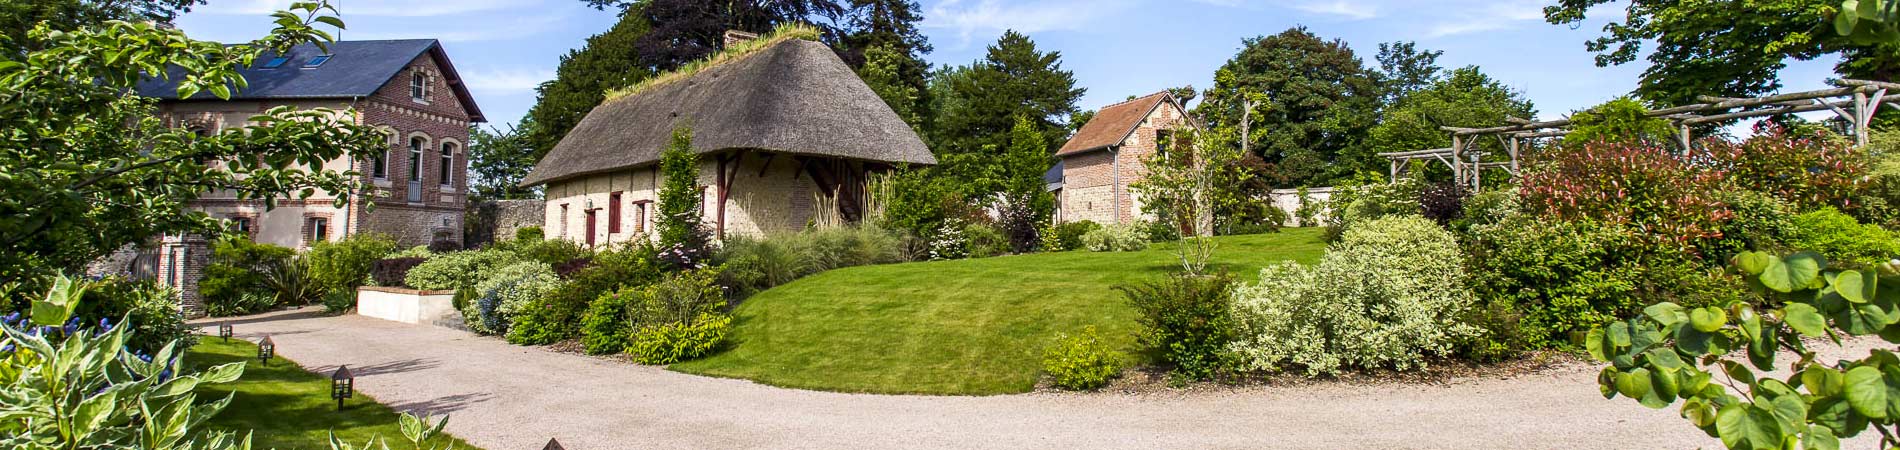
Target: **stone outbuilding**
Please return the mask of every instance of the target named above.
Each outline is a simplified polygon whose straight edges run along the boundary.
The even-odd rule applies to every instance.
[[[1056,152],[1058,162],[1045,176],[1045,184],[1057,197],[1056,221],[1063,222],[1087,220],[1102,224],[1123,224],[1155,219],[1142,211],[1142,199],[1128,187],[1148,174],[1143,161],[1158,151],[1165,153],[1172,142],[1171,135],[1177,130],[1196,126],[1181,103],[1170,92],[1164,91],[1104,107]]]
[[[866,176],[908,165],[931,165],[937,162],[922,140],[827,45],[807,40],[777,36],[688,73],[668,74],[662,81],[608,101],[595,108],[542,159],[524,181],[523,186],[545,185],[545,235],[595,246],[653,235],[661,177],[656,163],[677,127],[691,127],[694,152],[700,155],[701,215],[718,236],[730,234],[757,235],[801,230],[827,216],[853,222],[863,216]]]

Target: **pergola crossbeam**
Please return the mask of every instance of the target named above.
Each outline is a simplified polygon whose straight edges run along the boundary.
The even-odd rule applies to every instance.
[[[1889,95],[1888,92],[1900,92],[1900,83],[1846,79],[1831,82],[1837,87],[1748,98],[1697,96],[1699,103],[1647,111],[1644,116],[1669,120],[1677,130],[1677,143],[1686,154],[1693,145],[1692,126],[1734,120],[1818,111],[1830,111],[1852,126],[1858,145],[1867,146],[1866,128],[1883,106],[1900,110],[1900,94]],[[1394,179],[1401,173],[1400,162],[1421,159],[1436,159],[1450,166],[1457,182],[1480,186],[1481,171],[1488,168],[1503,168],[1516,177],[1518,171],[1521,140],[1565,136],[1573,124],[1570,118],[1542,121],[1508,117],[1503,120],[1507,125],[1479,128],[1444,126],[1438,127],[1452,136],[1451,148],[1384,153],[1378,154],[1393,161]],[[1486,152],[1471,151],[1475,138],[1493,134],[1509,154],[1509,161],[1485,161]]]

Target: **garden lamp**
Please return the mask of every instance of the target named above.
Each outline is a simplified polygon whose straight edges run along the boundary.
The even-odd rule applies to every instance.
[[[345,400],[353,396],[353,375],[349,370],[346,364],[334,372],[331,378],[332,386],[331,396],[337,401],[337,408],[341,412]]]
[[[258,357],[261,363],[267,363],[274,355],[275,348],[274,343],[269,336],[266,336],[258,342]]]
[[[550,440],[542,450],[565,450],[563,446],[559,443],[557,439],[551,438]]]
[[[228,322],[221,322],[218,328],[218,335],[227,343],[233,334],[233,326]]]

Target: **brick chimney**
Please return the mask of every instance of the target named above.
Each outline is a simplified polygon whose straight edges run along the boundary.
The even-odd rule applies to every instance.
[[[724,33],[723,40],[723,44],[724,48],[730,48],[737,44],[750,41],[757,39],[759,35],[755,33],[751,33],[738,30],[728,30]]]

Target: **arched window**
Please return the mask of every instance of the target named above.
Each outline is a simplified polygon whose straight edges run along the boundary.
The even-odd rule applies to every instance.
[[[439,184],[446,186],[451,185],[453,181],[452,168],[454,167],[453,156],[456,150],[456,144],[449,142],[443,142],[440,154],[439,175]]]
[[[427,144],[425,139],[421,137],[412,137],[410,141],[410,154],[408,172],[408,180],[412,182],[420,182],[422,173],[421,168],[424,148]]]

